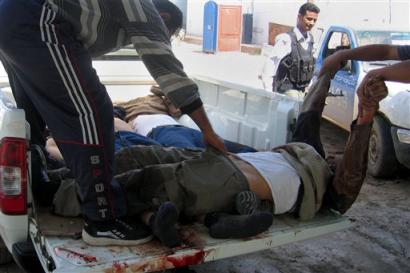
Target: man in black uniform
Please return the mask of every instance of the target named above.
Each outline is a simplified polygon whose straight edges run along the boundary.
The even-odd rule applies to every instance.
[[[290,90],[296,90],[304,92],[306,87],[309,83],[313,75],[315,62],[313,55],[313,48],[314,40],[312,35],[309,31],[313,28],[317,20],[320,10],[314,3],[305,3],[300,7],[297,19],[297,25],[292,31],[278,35],[275,40],[275,44],[271,54],[264,66],[263,75],[260,76],[266,88],[272,87],[273,92],[285,93]]]

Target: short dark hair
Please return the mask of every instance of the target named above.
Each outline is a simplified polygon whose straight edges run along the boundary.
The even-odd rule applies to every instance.
[[[320,10],[318,6],[313,3],[309,2],[307,2],[301,6],[299,10],[299,14],[303,16],[307,14],[306,13],[307,11],[317,13],[317,14],[320,13]]]
[[[166,26],[169,30],[176,31],[182,28],[183,20],[183,15],[181,10],[173,3],[168,0],[153,0],[152,2],[159,13],[169,13],[170,17],[170,20],[164,20],[164,22]],[[175,33],[170,33],[173,34]]]

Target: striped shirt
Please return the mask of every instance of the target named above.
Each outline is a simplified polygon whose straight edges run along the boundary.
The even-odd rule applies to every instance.
[[[92,56],[99,56],[118,49],[132,43],[150,73],[164,92],[183,113],[189,113],[202,105],[197,86],[185,73],[181,63],[172,52],[168,31],[154,6],[150,0],[46,0],[57,13],[70,22],[74,29],[77,37],[89,51]]]

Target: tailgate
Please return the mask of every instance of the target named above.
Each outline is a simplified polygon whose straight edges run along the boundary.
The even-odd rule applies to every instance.
[[[197,224],[180,227],[180,233],[185,246],[172,249],[161,246],[156,240],[135,247],[93,247],[86,244],[80,239],[70,237],[58,236],[58,230],[51,228],[42,231],[43,235],[39,235],[35,221],[30,224],[30,233],[43,266],[50,269],[49,272],[67,273],[78,272],[102,272],[106,273],[125,272],[154,272],[177,267],[202,263],[268,249],[277,246],[326,234],[345,229],[351,226],[351,222],[345,217],[331,213],[317,215],[311,222],[298,222],[291,216],[276,217],[270,230],[255,237],[238,240],[228,239],[224,240],[210,238],[207,234],[207,230],[203,225]],[[77,234],[81,231],[81,225],[73,224],[73,220],[68,219],[66,223],[71,226],[72,235]],[[64,223],[60,221],[57,226],[64,231]]]

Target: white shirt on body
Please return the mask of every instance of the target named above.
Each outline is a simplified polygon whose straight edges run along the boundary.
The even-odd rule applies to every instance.
[[[280,62],[284,57],[291,53],[291,36],[287,33],[282,33],[277,35],[275,39],[275,44],[269,54],[262,68],[261,74],[262,78],[263,85],[266,90],[272,91],[272,85],[273,77],[276,73]],[[296,35],[296,37],[304,49],[307,50],[311,41],[312,37],[308,33],[306,38],[296,26],[293,30]]]
[[[168,115],[164,114],[152,114],[148,115],[139,115],[133,120],[131,125],[135,132],[141,135],[146,136],[151,132],[153,128],[160,126],[171,125],[179,125],[179,123],[172,117]]]
[[[274,214],[282,214],[291,210],[294,206],[297,200],[301,183],[300,178],[296,171],[280,153],[265,151],[267,152],[245,153],[236,154],[238,157],[252,165],[258,171],[268,184],[271,190],[274,204]]]

